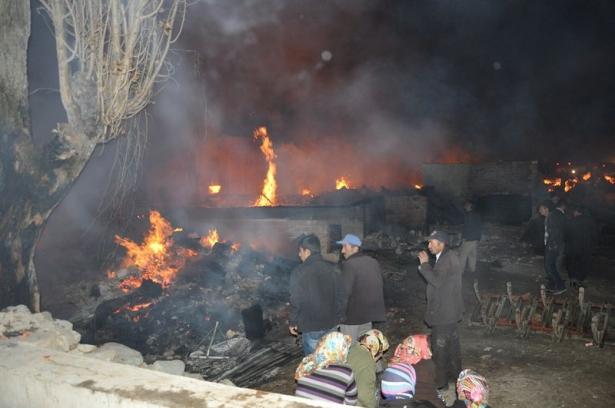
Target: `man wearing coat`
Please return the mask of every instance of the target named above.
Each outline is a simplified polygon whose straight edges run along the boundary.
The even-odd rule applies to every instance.
[[[340,331],[352,337],[354,343],[365,332],[372,329],[372,322],[385,322],[385,310],[382,271],[377,260],[367,255],[361,251],[362,242],[356,235],[348,234],[338,244],[342,245],[342,254],[345,259],[342,265],[342,282],[344,290],[345,320],[340,326]]]
[[[302,263],[295,268],[291,273],[289,292],[291,309],[289,319],[289,332],[296,337],[301,333],[304,352],[305,355],[311,354],[322,336],[336,328],[341,319],[342,313],[342,286],[339,273],[334,264],[323,259],[321,252],[320,239],[313,234],[303,237],[300,241],[298,247],[298,254]]]
[[[427,283],[426,293],[427,303],[425,323],[432,328],[431,339],[431,345],[436,371],[435,384],[441,394],[447,390],[449,380],[455,382],[461,370],[461,356],[459,331],[458,327],[464,311],[462,295],[462,270],[458,256],[454,251],[448,250],[448,235],[441,231],[433,231],[427,239],[429,251],[435,256],[435,262],[433,266],[429,263],[429,256],[425,251],[421,251],[418,256],[420,262],[419,270]]]

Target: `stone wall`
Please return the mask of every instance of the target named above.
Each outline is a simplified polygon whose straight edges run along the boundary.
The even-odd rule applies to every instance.
[[[473,164],[423,164],[422,169],[424,186],[433,186],[437,192],[451,195],[452,197],[465,198],[496,194],[505,194],[530,195],[536,186],[540,182],[539,178],[537,162],[504,161],[500,162]]]
[[[389,195],[385,196],[385,216],[387,224],[402,225],[408,227],[421,229],[425,226],[427,214],[427,198],[417,194],[411,195]]]

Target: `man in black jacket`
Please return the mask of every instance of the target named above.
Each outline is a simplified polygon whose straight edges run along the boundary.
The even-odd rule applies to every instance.
[[[345,319],[340,328],[341,332],[351,336],[355,343],[360,335],[372,328],[372,322],[385,322],[385,310],[382,273],[378,261],[360,251],[362,242],[356,235],[347,234],[343,240],[336,242],[342,245],[342,254],[345,259],[342,265],[342,277],[345,299]]]
[[[547,200],[539,205],[539,213],[545,218],[544,229],[544,235],[545,253],[544,257],[545,271],[547,282],[547,290],[556,295],[560,294],[566,291],[566,286],[559,273],[558,268],[558,259],[563,255],[564,245],[564,234],[565,220],[562,212],[552,208],[552,204]]]
[[[584,286],[583,282],[591,268],[591,263],[592,253],[598,238],[597,233],[598,231],[595,222],[586,209],[582,207],[575,207],[572,213],[572,218],[568,220],[566,227],[565,239],[566,243],[566,254],[567,268],[570,279],[570,286],[575,287]]]
[[[301,331],[304,353],[306,355],[311,354],[322,336],[336,327],[341,317],[341,308],[342,290],[339,273],[334,264],[323,259],[321,255],[320,239],[314,235],[307,235],[300,240],[298,254],[302,263],[291,271],[290,286],[290,301],[291,309],[289,319],[289,332],[296,337]]]
[[[436,371],[435,383],[440,394],[447,390],[449,380],[455,381],[461,371],[461,354],[458,326],[463,316],[464,308],[462,296],[462,269],[456,253],[447,249],[448,239],[448,234],[441,231],[434,231],[428,238],[429,243],[428,247],[430,252],[435,256],[435,263],[433,267],[429,262],[429,256],[425,251],[421,251],[418,256],[420,262],[419,271],[427,282],[426,296],[427,304],[425,319],[426,324],[432,328],[431,339],[431,345]]]

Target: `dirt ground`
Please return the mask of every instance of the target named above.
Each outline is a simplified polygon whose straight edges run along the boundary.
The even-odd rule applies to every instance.
[[[615,333],[612,318],[605,348],[591,346],[591,339],[566,338],[560,343],[553,342],[550,335],[533,333],[526,339],[517,338],[514,328],[498,328],[491,336],[483,326],[470,326],[465,321],[461,330],[463,367],[476,370],[487,378],[491,386],[491,407],[615,407]],[[479,249],[479,262],[474,276],[466,272],[463,279],[466,312],[471,312],[477,303],[472,286],[474,279],[478,280],[480,289],[484,293],[504,294],[507,280],[512,282],[514,294],[531,293],[537,295],[543,276],[543,258],[519,243],[522,228],[487,225]],[[374,255],[380,260],[385,276],[385,294],[388,311],[388,321],[379,328],[387,335],[393,348],[407,335],[419,332],[428,332],[422,321],[425,305],[425,284],[418,274],[415,260],[408,257],[399,257],[392,253],[380,252]],[[592,270],[586,282],[586,300],[598,303],[615,302],[615,253],[612,248],[597,248]],[[281,369],[273,379],[259,388],[263,390],[289,394],[294,393],[293,373],[297,363],[291,363]],[[564,296],[572,298],[578,295],[570,289]]]

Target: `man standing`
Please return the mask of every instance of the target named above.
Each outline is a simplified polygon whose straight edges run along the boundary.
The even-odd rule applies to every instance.
[[[321,255],[320,239],[314,235],[308,235],[300,239],[298,253],[302,263],[291,272],[290,285],[289,289],[291,309],[289,319],[289,332],[296,337],[301,331],[304,353],[306,355],[313,353],[318,342],[322,336],[333,329],[340,322],[341,306],[341,284],[339,274],[334,264],[323,259]]]
[[[464,311],[462,295],[462,270],[456,253],[447,249],[448,241],[448,235],[441,231],[434,231],[428,238],[428,249],[435,257],[435,263],[433,267],[429,262],[429,256],[424,250],[417,254],[420,262],[419,271],[427,282],[426,296],[427,304],[425,319],[426,324],[431,327],[431,346],[436,370],[435,383],[440,395],[447,390],[449,380],[455,382],[461,370],[460,340],[458,326]]]
[[[467,201],[464,205],[464,223],[462,233],[462,243],[459,249],[459,254],[460,264],[462,268],[462,274],[465,270],[467,265],[469,272],[473,274],[476,270],[477,256],[477,247],[482,235],[482,222],[479,214],[475,211],[473,202]]]
[[[344,324],[340,325],[340,331],[352,337],[353,343],[357,341],[360,335],[372,328],[372,323],[385,321],[385,311],[382,274],[379,264],[375,259],[365,254],[360,250],[362,242],[356,235],[347,234],[343,240],[336,242],[342,245],[342,254],[345,259],[342,265],[342,279],[346,303]]]
[[[577,207],[573,209],[572,217],[567,223],[565,236],[566,242],[566,254],[567,268],[570,279],[570,287],[579,287],[584,286],[583,282],[591,268],[592,251],[597,241],[597,230],[595,222],[586,209],[582,207]]]
[[[545,272],[547,280],[547,290],[556,295],[560,294],[566,291],[566,286],[559,273],[558,268],[558,261],[562,253],[564,245],[564,218],[563,213],[558,210],[552,209],[550,201],[545,201],[539,205],[539,213],[545,218],[544,227],[544,237],[545,253],[544,258],[545,268]]]

